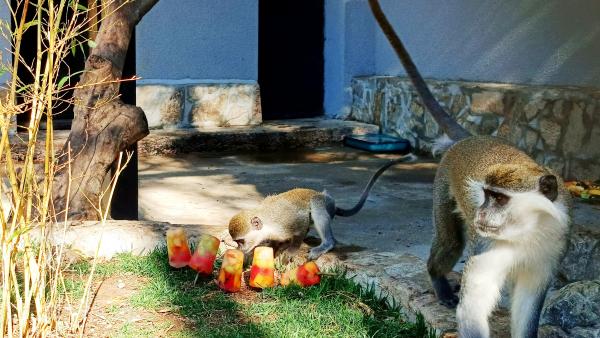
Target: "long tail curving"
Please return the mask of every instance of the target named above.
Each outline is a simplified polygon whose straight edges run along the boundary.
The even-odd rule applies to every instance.
[[[335,211],[335,215],[345,217],[353,216],[361,210],[365,203],[371,189],[377,180],[380,175],[390,167],[396,164],[406,162],[411,162],[417,159],[413,154],[409,154],[399,158],[391,161],[379,168],[371,178],[364,189],[359,201],[355,206],[350,209],[344,209],[336,207]]]
[[[369,0],[369,5],[374,16],[378,24],[389,42],[395,51],[422,101],[434,119],[442,129],[452,140],[458,141],[472,135],[460,125],[445,111],[434,97],[425,82],[405,47],[391,25],[380,7],[378,0]]]

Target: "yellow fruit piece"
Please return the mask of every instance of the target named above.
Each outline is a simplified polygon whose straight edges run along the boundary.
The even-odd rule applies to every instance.
[[[592,190],[588,190],[588,194],[592,196],[600,196],[600,189],[590,189]]]

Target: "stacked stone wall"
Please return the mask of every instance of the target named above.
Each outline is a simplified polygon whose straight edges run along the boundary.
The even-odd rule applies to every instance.
[[[600,90],[592,88],[539,86],[448,81],[427,81],[435,97],[459,123],[474,134],[497,135],[508,139],[532,156],[535,160],[556,170],[567,178],[600,179]],[[421,151],[429,152],[434,140],[442,135],[438,126],[426,111],[408,78],[373,76],[354,78],[352,82],[353,103],[350,118],[355,120],[380,125],[385,132],[409,139],[414,146]]]
[[[221,83],[175,83],[151,84],[138,84],[136,88],[136,103],[145,111],[150,129],[164,129],[216,127],[247,126],[260,124],[262,119],[259,88],[257,83],[237,83],[233,82]]]

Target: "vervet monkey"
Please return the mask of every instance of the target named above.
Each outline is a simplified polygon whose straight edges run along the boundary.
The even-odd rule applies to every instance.
[[[411,154],[393,160],[378,169],[366,186],[357,204],[352,209],[342,209],[336,206],[333,198],[325,191],[321,192],[310,189],[294,189],[277,195],[269,196],[255,209],[242,211],[233,217],[229,223],[229,233],[233,240],[238,244],[238,248],[248,254],[257,246],[273,246],[276,256],[286,249],[290,256],[294,255],[302,243],[309,229],[310,224],[313,224],[321,240],[320,245],[311,249],[309,255],[309,259],[315,259],[332,249],[336,243],[331,227],[331,220],[336,216],[349,217],[359,212],[362,208],[372,187],[380,175],[387,169],[393,165],[403,162],[413,161],[416,157]]]
[[[502,139],[489,136],[472,136],[446,113],[432,95],[406,50],[386,18],[376,0],[369,0],[370,7],[377,21],[399,57],[424,104],[448,137],[438,148],[447,148],[436,174],[433,189],[433,218],[435,225],[435,233],[427,266],[435,294],[441,303],[449,307],[457,306],[457,318],[460,337],[490,337],[488,318],[497,304],[503,285],[510,285],[511,297],[511,337],[537,337],[539,319],[547,289],[564,254],[570,229],[569,207],[570,197],[558,175],[548,168],[538,164],[526,154]],[[446,278],[461,255],[467,244],[469,248],[469,256],[462,275],[460,301],[454,294]]]

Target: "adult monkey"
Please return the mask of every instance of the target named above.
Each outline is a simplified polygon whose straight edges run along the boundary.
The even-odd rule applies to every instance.
[[[444,111],[431,93],[403,45],[385,16],[377,0],[368,0],[372,13],[398,56],[424,104],[435,120],[449,138],[444,146],[448,148],[440,163],[433,185],[433,217],[436,229],[427,266],[435,293],[441,303],[452,308],[458,303],[457,316],[460,337],[490,337],[488,318],[499,298],[502,286],[508,281],[512,281],[511,328],[512,337],[537,337],[539,318],[548,287],[564,254],[570,229],[569,209],[570,198],[559,177],[550,169],[539,165],[526,154],[502,139],[488,136],[472,136]],[[471,252],[464,269],[461,285],[460,302],[451,289],[445,276],[459,259],[468,242]]]

